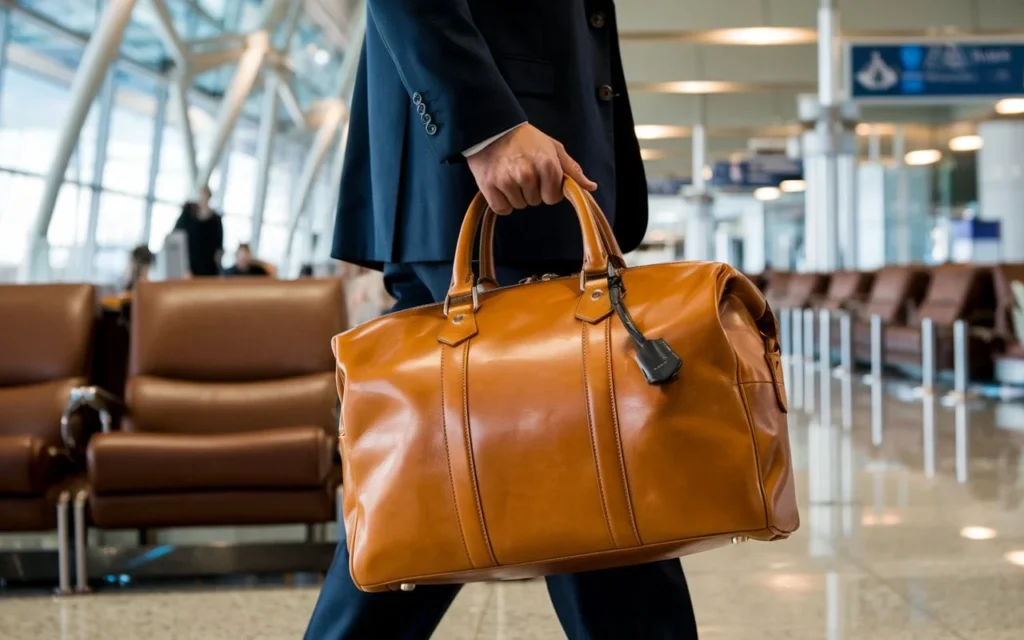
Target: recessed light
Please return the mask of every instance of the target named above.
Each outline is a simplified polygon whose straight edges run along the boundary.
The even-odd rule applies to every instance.
[[[917,150],[906,153],[904,160],[905,164],[912,166],[922,166],[934,164],[938,162],[942,159],[942,152],[936,149],[926,149],[922,150]]]
[[[1010,98],[999,101],[996,105],[995,109],[997,113],[1005,115],[1011,115],[1024,114],[1024,98]]]
[[[760,201],[772,201],[780,199],[782,194],[781,188],[773,187],[762,187],[754,190],[754,198]]]
[[[784,180],[779,185],[782,192],[789,193],[795,193],[804,192],[806,189],[806,182],[801,179],[796,179],[792,180]]]
[[[983,139],[978,135],[963,135],[952,138],[949,142],[949,149],[953,151],[975,151],[983,148]]]
[[[670,125],[657,125],[649,124],[647,125],[636,125],[635,130],[636,136],[641,140],[647,140],[688,137],[690,133],[689,127]]]

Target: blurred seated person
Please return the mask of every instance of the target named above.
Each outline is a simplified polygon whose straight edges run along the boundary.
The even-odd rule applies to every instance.
[[[124,288],[126,292],[131,292],[135,287],[137,283],[148,280],[150,270],[155,260],[155,256],[147,245],[139,245],[131,252],[129,260],[129,274]]]
[[[260,276],[265,277],[270,275],[269,271],[258,261],[254,260],[251,253],[251,249],[248,243],[241,243],[236,252],[236,262],[234,266],[230,267],[224,271],[224,275],[229,277],[242,276]]]
[[[223,225],[221,216],[210,206],[212,191],[204,186],[200,193],[199,202],[187,202],[184,206],[181,214],[173,229],[185,231],[188,239],[188,247],[190,271],[192,276],[215,276],[220,274],[223,251]]]

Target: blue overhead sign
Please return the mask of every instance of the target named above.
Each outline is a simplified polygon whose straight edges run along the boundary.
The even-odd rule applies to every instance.
[[[996,98],[1024,95],[1024,43],[1003,44],[983,43],[947,43],[935,44],[913,43],[891,45],[887,44],[853,43],[848,54],[850,94],[854,99],[893,99]]]

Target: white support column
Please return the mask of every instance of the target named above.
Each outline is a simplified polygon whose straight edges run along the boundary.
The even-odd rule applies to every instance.
[[[339,127],[347,127],[348,117],[348,110],[355,81],[366,25],[366,11],[362,10],[363,3],[359,2],[349,33],[351,41],[339,70],[339,101],[323,118],[313,145],[307,157],[292,204],[288,225],[286,259],[290,259],[293,241],[298,222],[308,200],[309,193],[337,132]],[[339,145],[339,153],[343,153],[343,145]]]
[[[245,101],[251,92],[259,73],[263,61],[269,49],[269,36],[265,30],[251,34],[248,40],[248,48],[240,59],[229,88],[222,101],[217,120],[213,143],[200,169],[194,188],[198,190],[208,182],[226,147],[231,134],[244,106]]]
[[[892,145],[894,160],[897,168],[896,183],[896,200],[894,208],[895,226],[894,238],[895,242],[895,264],[905,265],[911,263],[910,235],[909,171],[905,162],[906,146],[906,130],[904,126],[898,126],[893,137]]]
[[[144,225],[142,242],[148,244],[151,235],[156,183],[159,174],[163,143],[163,134],[165,129],[167,116],[167,105],[169,98],[169,87],[166,82],[159,85],[157,100],[157,109],[151,146],[150,167],[147,183]]]
[[[187,196],[190,200],[198,196],[198,167],[194,136],[189,115],[189,108],[187,94],[191,79],[188,75],[177,75],[171,80],[169,97],[175,118],[180,126],[182,138],[183,152],[185,157],[190,191]]]
[[[1024,262],[1024,213],[1021,209],[1024,198],[1024,128],[1024,121],[1007,119],[983,122],[977,128],[985,144],[979,152],[977,167],[979,202],[982,219],[1000,222],[1000,260],[1008,262]]]
[[[44,263],[48,262],[46,236],[66,170],[93,100],[100,88],[107,72],[117,55],[122,38],[135,4],[135,0],[110,0],[106,3],[95,32],[86,46],[71,86],[68,111],[62,124],[56,151],[48,171],[40,204],[29,241],[29,252],[18,279],[24,281],[37,279]]]
[[[115,90],[115,74],[109,73],[99,100],[99,121],[97,131],[97,142],[93,173],[95,183],[102,188],[109,139]],[[87,233],[84,245],[80,254],[81,263],[79,269],[85,279],[91,279],[96,251],[96,240],[100,210],[101,189],[94,189],[91,196],[87,224]]]
[[[156,26],[157,34],[172,58],[179,72],[187,73],[189,69],[188,49],[175,30],[173,18],[164,0],[149,0],[152,7],[158,19]]]
[[[267,68],[268,74],[276,79],[275,85],[282,103],[287,113],[295,126],[300,129],[304,129],[306,126],[305,117],[296,95],[289,84],[286,76],[276,67],[271,66]]]
[[[698,104],[697,123],[693,126],[691,135],[692,169],[692,186],[685,193],[686,208],[684,242],[684,259],[691,261],[702,261],[711,260],[715,258],[714,235],[714,224],[711,208],[713,200],[707,189],[707,183],[704,173],[704,168],[707,163],[707,150],[706,131],[704,123],[704,100],[702,96]]]
[[[839,49],[839,16],[834,0],[820,0],[817,22],[818,30],[818,97],[821,110],[816,128],[821,148],[822,197],[818,201],[821,208],[819,214],[820,232],[819,261],[810,270],[833,271],[839,267],[839,175],[836,133],[838,97]]]
[[[307,203],[318,173],[330,149],[343,118],[347,119],[347,109],[339,100],[324,116],[303,166],[293,200],[288,223],[288,255],[290,256],[292,241],[301,215]]]
[[[258,134],[257,149],[257,171],[256,182],[254,186],[254,209],[252,213],[250,242],[254,255],[259,255],[260,232],[263,222],[271,168],[273,161],[273,149],[277,123],[278,103],[277,76],[271,73],[267,77],[264,87],[263,104]]]

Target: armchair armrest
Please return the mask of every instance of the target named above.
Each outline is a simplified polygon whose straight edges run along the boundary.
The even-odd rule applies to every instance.
[[[73,419],[82,409],[92,409],[99,417],[102,431],[106,433],[111,431],[113,427],[113,412],[124,408],[123,403],[112,394],[97,386],[81,386],[72,389],[61,417],[61,437],[66,450],[73,455],[84,452],[84,442],[80,443],[75,431],[80,428],[81,422]]]

